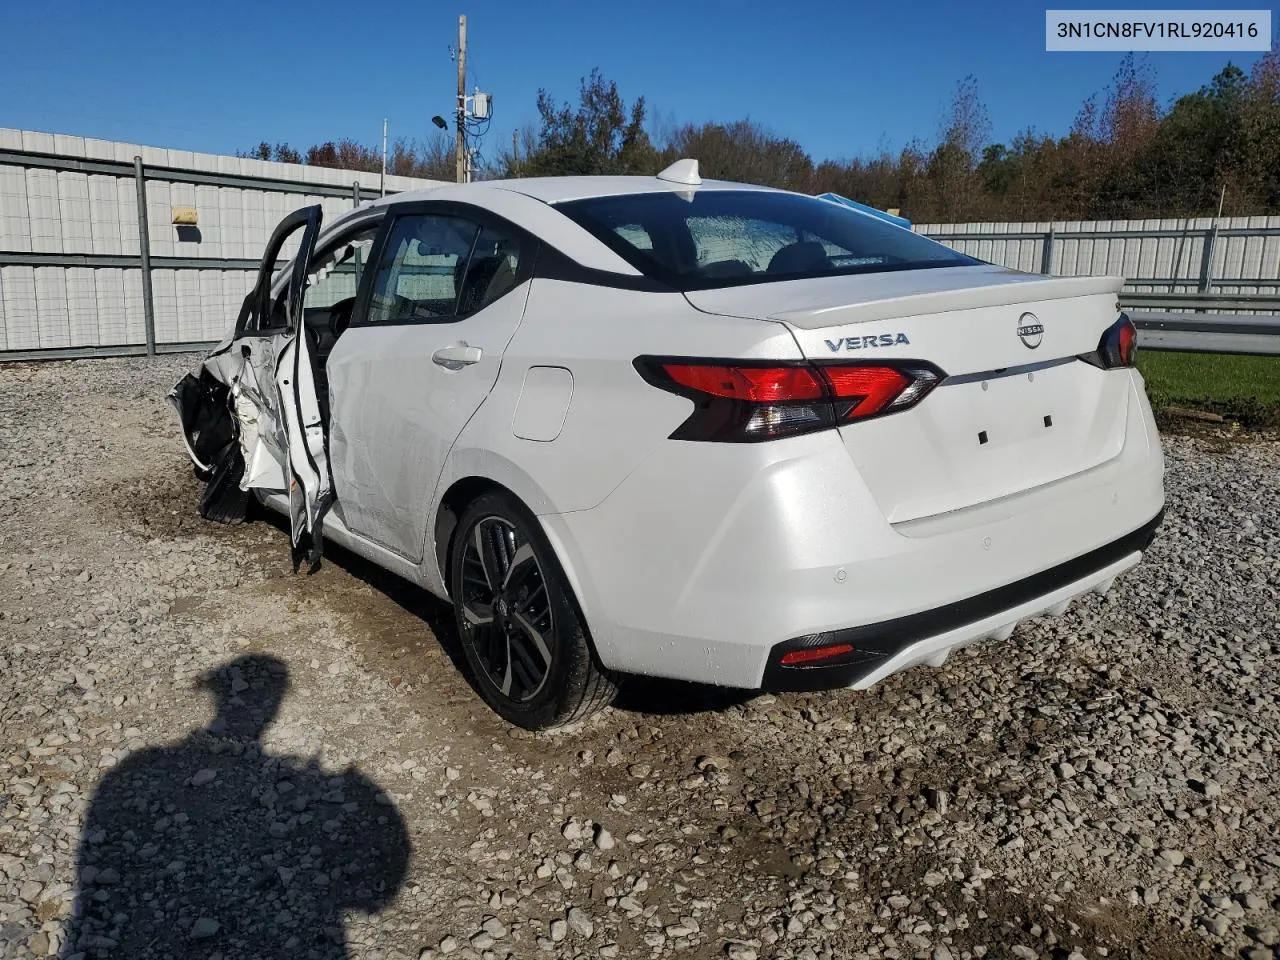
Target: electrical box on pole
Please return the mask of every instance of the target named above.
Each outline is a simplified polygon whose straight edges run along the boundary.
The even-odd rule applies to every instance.
[[[492,115],[492,95],[475,88],[472,96],[465,95],[466,69],[466,18],[463,14],[459,19],[458,47],[456,52],[457,72],[457,91],[455,137],[456,181],[460,182],[471,182],[474,161],[478,151],[478,141],[488,129],[488,123]],[[432,122],[443,130],[447,125],[443,117],[432,117]],[[468,143],[469,136],[474,136],[476,143]],[[473,121],[483,121],[478,126]]]

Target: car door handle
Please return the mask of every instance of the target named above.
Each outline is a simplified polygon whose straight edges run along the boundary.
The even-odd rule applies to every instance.
[[[482,352],[481,348],[462,343],[442,348],[435,351],[432,355],[433,362],[449,369],[460,369],[465,366],[479,362],[482,357]]]

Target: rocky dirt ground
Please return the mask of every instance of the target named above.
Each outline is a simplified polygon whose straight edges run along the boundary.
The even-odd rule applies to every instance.
[[[1275,956],[1280,936],[1280,607],[1280,442],[1167,437],[1169,515],[1147,561],[1107,597],[1082,600],[1063,618],[1023,624],[1008,643],[977,647],[940,669],[917,668],[866,693],[745,697],[669,683],[634,683],[616,706],[575,729],[535,736],[508,728],[484,707],[455,667],[447,607],[337,550],[313,577],[290,575],[286,534],[270,520],[224,528],[199,519],[195,483],[162,393],[192,361],[173,358],[0,366],[0,956],[138,956],[581,957],[885,958]]]

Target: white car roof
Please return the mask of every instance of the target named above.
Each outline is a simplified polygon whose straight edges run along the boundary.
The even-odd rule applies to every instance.
[[[698,185],[689,185],[662,180],[654,176],[560,176],[481,181],[468,184],[451,184],[398,194],[376,202],[397,203],[439,198],[439,191],[449,189],[452,199],[463,200],[469,192],[480,202],[486,190],[501,190],[522,194],[550,204],[585,198],[661,192],[680,192],[708,190],[773,190],[767,187],[729,181],[704,180]]]
[[[770,188],[728,181],[705,180],[695,185],[667,181],[655,176],[566,176],[482,181],[466,184],[445,183],[421,190],[404,192],[374,200],[344,214],[327,224],[321,238],[321,243],[349,224],[382,207],[431,200],[471,203],[500,215],[557,246],[563,253],[584,266],[614,273],[639,276],[639,271],[595,237],[560,213],[553,211],[549,205],[564,201],[597,197],[666,192],[741,190],[780,192]]]

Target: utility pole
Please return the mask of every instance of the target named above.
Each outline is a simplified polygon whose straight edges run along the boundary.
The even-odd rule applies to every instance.
[[[459,33],[457,63],[457,101],[456,124],[456,182],[461,183],[465,181],[469,158],[467,154],[465,126],[466,118],[466,96],[465,92],[466,72],[466,15],[459,15]]]
[[[519,163],[518,140],[517,131],[512,130],[512,172],[519,177]]]

